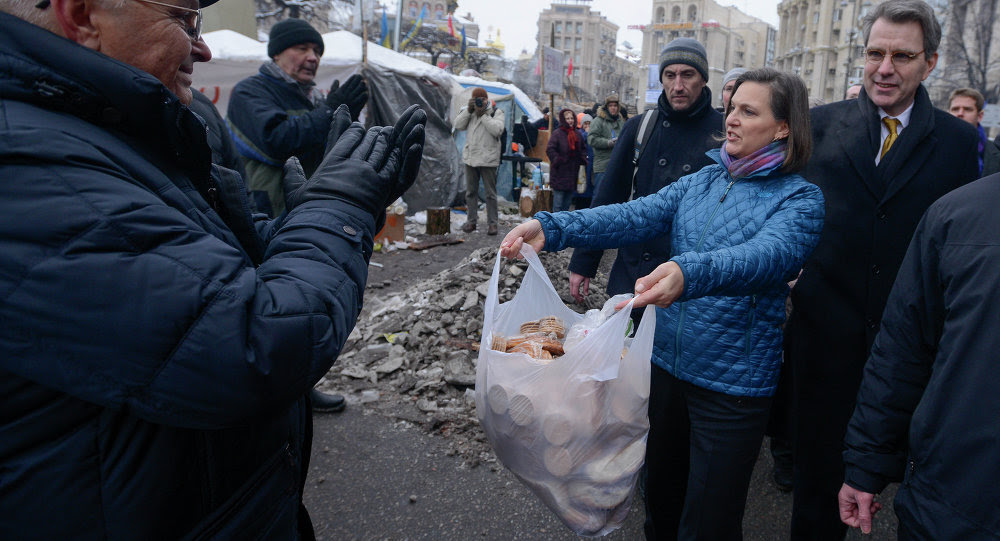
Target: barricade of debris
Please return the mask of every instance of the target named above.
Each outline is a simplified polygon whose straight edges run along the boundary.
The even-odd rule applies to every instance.
[[[496,469],[496,460],[479,425],[472,396],[483,317],[483,307],[496,255],[496,247],[476,249],[465,260],[389,298],[368,294],[365,299],[365,307],[338,360],[318,387],[322,390],[344,393],[355,407],[365,407],[447,438],[451,454],[460,455],[469,467],[489,462]],[[606,299],[606,267],[592,280],[586,305],[576,304],[569,293],[567,268],[571,251],[556,253],[543,252],[539,255],[555,288],[568,306],[579,312],[601,307]],[[512,299],[528,266],[525,262],[506,260],[501,263],[500,303]]]

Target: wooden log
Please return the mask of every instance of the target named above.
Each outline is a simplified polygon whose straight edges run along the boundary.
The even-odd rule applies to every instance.
[[[523,217],[530,217],[534,215],[535,211],[534,191],[525,189],[521,193],[519,204],[520,216]]]
[[[426,213],[427,215],[426,234],[431,235],[444,235],[450,233],[450,209],[447,207],[432,207],[427,209]]]
[[[553,208],[553,190],[550,188],[542,188],[536,191],[534,212],[546,211],[551,212]]]

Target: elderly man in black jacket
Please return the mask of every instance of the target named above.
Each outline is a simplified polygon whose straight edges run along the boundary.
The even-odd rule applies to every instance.
[[[843,479],[843,436],[852,412],[865,363],[904,252],[920,217],[937,198],[977,177],[976,133],[969,125],[934,107],[921,83],[935,67],[941,31],[930,6],[921,0],[890,0],[875,7],[864,20],[865,56],[864,90],[858,98],[812,109],[814,153],[803,175],[823,189],[827,208],[822,238],[792,292],[793,310],[786,331],[786,362],[793,363],[793,412],[794,491],[792,539],[842,539],[846,529],[839,519],[837,495]]]
[[[947,194],[931,206],[917,228],[894,285],[863,378],[857,405],[846,434],[846,479],[840,493],[840,514],[845,523],[867,533],[871,527],[874,495],[892,481],[904,480],[896,495],[894,509],[899,519],[899,539],[966,540],[1000,538],[1000,373],[997,362],[1000,352],[1000,218],[995,206],[1000,199],[1000,174],[994,174]]]
[[[285,209],[285,196],[281,181],[283,163],[293,155],[299,159],[306,174],[310,176],[322,160],[333,113],[339,105],[348,105],[353,121],[357,119],[368,98],[366,83],[359,74],[352,75],[342,86],[336,79],[325,97],[314,81],[324,49],[323,37],[309,23],[301,19],[286,19],[275,24],[270,31],[267,51],[272,60],[262,65],[258,73],[237,83],[229,102],[227,118],[234,142],[244,161],[248,176],[247,181],[258,210],[272,216],[279,216]]]
[[[202,9],[214,0],[106,2],[3,0],[0,13],[0,179],[0,293],[0,539],[310,539],[314,535],[301,502],[309,458],[311,426],[305,392],[328,371],[354,325],[361,306],[374,234],[388,203],[412,185],[419,165],[426,116],[413,106],[394,127],[364,130],[343,106],[333,115],[325,158],[308,179],[295,159],[283,168],[289,211],[277,221],[251,214],[240,176],[213,164],[204,122],[190,110],[193,66],[212,57],[200,35]]]

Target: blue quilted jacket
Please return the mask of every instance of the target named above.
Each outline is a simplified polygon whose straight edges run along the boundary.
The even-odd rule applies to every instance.
[[[717,162],[681,179],[654,194],[630,202],[565,213],[538,213],[546,238],[545,249],[555,251],[570,247],[607,249],[644,241],[658,235],[669,234],[672,244],[671,259],[684,271],[684,294],[667,309],[657,308],[657,327],[652,362],[682,380],[718,392],[740,396],[772,396],[776,388],[781,361],[782,328],[789,280],[793,279],[819,240],[824,218],[824,201],[820,189],[797,175],[782,174],[773,167],[735,181],[721,163],[718,148],[706,153]]]

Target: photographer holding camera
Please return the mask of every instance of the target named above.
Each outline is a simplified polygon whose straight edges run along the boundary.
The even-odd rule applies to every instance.
[[[465,164],[467,219],[461,230],[467,233],[476,230],[478,218],[478,195],[480,178],[482,179],[486,194],[488,235],[497,235],[498,219],[496,182],[501,153],[501,138],[505,125],[504,111],[494,108],[484,88],[475,87],[467,107],[460,112],[453,123],[455,130],[467,130],[465,145],[463,149],[462,159]]]

